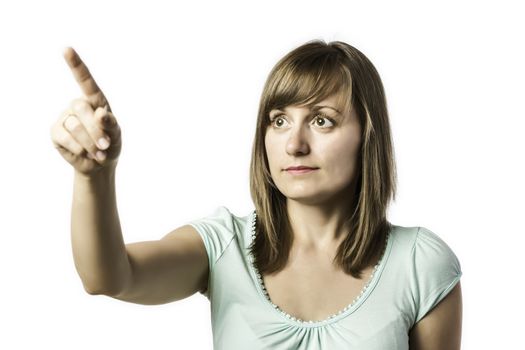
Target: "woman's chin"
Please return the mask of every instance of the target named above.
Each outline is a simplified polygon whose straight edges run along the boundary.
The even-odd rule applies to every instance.
[[[321,192],[317,192],[309,190],[310,191],[290,191],[283,193],[287,200],[288,201],[292,201],[306,205],[320,205],[325,203],[331,197],[326,195],[326,193]]]

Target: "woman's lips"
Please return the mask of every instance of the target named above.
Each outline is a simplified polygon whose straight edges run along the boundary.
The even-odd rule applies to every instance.
[[[315,168],[303,166],[299,166],[297,167],[290,167],[286,169],[285,170],[290,174],[294,175],[307,174],[313,172],[319,168]]]
[[[311,169],[317,169],[317,167],[305,166],[299,165],[301,166],[291,166],[285,169],[286,170],[294,170]]]

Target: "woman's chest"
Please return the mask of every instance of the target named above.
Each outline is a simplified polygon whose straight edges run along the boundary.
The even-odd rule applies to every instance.
[[[272,302],[285,312],[299,319],[316,321],[323,320],[342,310],[356,299],[365,288],[373,269],[369,268],[364,269],[361,280],[346,274],[343,270],[335,268],[325,261],[309,260],[311,261],[300,261],[290,265],[276,274],[263,276],[264,285]]]

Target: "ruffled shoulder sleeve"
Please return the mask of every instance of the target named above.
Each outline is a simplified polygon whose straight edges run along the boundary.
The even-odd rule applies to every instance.
[[[458,259],[449,246],[439,237],[427,228],[419,227],[412,250],[412,281],[411,285],[414,304],[414,324],[418,322],[442,300],[454,287],[459,281],[462,274],[461,267]]]
[[[208,255],[210,274],[213,270],[213,268],[235,236],[235,227],[234,218],[231,212],[224,206],[219,206],[211,215],[191,221],[186,224],[193,226],[202,238]]]

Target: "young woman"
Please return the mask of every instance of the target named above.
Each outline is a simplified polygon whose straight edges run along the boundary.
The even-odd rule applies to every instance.
[[[244,216],[233,215],[226,207],[220,207],[211,215],[192,221],[155,241],[124,244],[115,197],[115,172],[121,148],[120,128],[106,99],[74,49],[66,49],[64,55],[85,96],[73,102],[52,127],[51,136],[57,150],[75,169],[74,194],[72,214],[72,242],[76,267],[87,292],[141,304],[157,304],[180,300],[200,291],[210,300],[215,349],[408,349],[431,350],[460,348],[462,308],[460,286],[461,268],[454,252],[428,228],[396,226],[386,220],[386,211],[391,199],[395,198],[396,181],[394,154],[383,86],[375,67],[359,50],[343,42],[311,41],[293,50],[280,60],[268,76],[260,103],[250,170],[251,191],[255,210]]]

